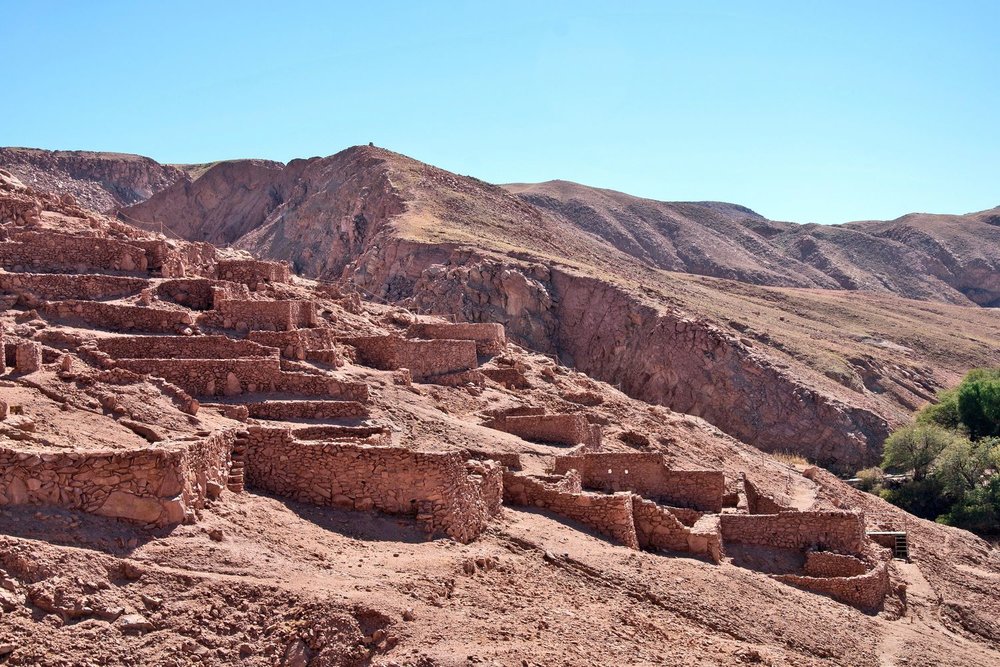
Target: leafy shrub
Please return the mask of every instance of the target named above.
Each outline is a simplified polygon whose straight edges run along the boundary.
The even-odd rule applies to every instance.
[[[958,410],[961,421],[968,429],[973,439],[983,437],[1000,435],[1000,378],[994,378],[981,374],[975,377],[970,373],[959,387],[957,399]]]
[[[882,485],[884,478],[884,473],[879,467],[872,467],[858,471],[856,476],[860,481],[858,485],[858,489],[871,493],[876,493],[881,490]]]
[[[890,435],[884,445],[882,468],[913,472],[914,481],[919,481],[925,478],[934,460],[956,437],[952,432],[934,424],[915,424],[901,428]]]

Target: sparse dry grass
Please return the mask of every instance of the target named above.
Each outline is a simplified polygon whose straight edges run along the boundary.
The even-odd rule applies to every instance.
[[[807,466],[811,464],[807,459],[799,454],[785,451],[787,452],[780,452],[770,453],[771,457],[780,462],[791,467],[800,466]]]

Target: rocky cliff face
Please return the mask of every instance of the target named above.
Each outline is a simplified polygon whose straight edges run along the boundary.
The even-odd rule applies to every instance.
[[[180,169],[158,163],[148,158],[135,155],[81,151],[50,151],[26,148],[0,148],[0,167],[8,170],[28,186],[40,191],[72,195],[80,205],[93,210],[109,211],[145,200],[180,179],[184,175]]]
[[[593,377],[613,383],[628,395],[701,417],[734,436],[768,451],[794,451],[834,469],[850,472],[875,462],[892,422],[902,419],[898,412],[857,400],[846,400],[810,384],[803,374],[775,363],[766,352],[746,344],[736,333],[674,309],[651,305],[617,285],[575,271],[459,250],[450,253],[439,247],[402,243],[389,246],[380,258],[365,257],[353,277],[368,293],[409,305],[419,312],[456,315],[459,320],[502,322],[512,338],[527,347],[549,353]]]

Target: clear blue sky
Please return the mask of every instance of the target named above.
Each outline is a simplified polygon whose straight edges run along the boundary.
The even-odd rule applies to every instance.
[[[201,162],[240,157],[291,158],[330,154],[369,141],[447,169],[495,182],[565,179],[660,199],[735,201],[776,219],[823,222],[895,217],[909,211],[964,212],[1000,206],[1000,2],[741,2],[554,2],[435,2],[431,0],[352,2],[65,2],[0,0],[4,69],[0,109],[0,145],[134,152],[165,162]]]

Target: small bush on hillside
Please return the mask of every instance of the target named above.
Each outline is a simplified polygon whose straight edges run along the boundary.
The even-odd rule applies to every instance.
[[[858,471],[856,476],[860,481],[858,485],[858,489],[871,493],[877,493],[881,490],[884,477],[884,472],[879,467],[872,467]]]

